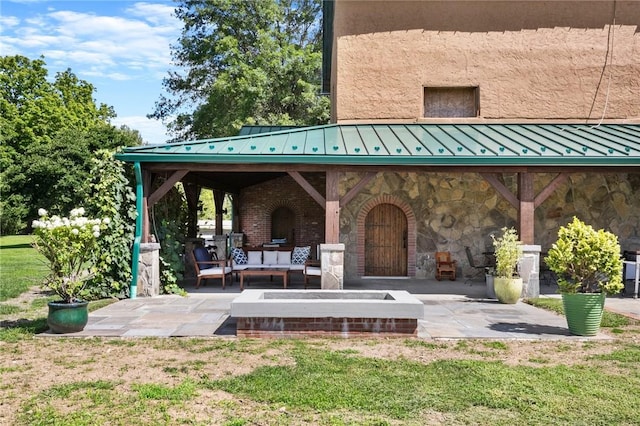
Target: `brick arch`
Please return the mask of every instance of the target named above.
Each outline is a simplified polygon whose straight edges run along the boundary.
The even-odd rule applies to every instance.
[[[264,223],[268,225],[268,228],[265,234],[270,237],[272,233],[272,216],[276,209],[283,207],[287,208],[293,212],[295,219],[293,226],[295,234],[296,239],[298,239],[300,231],[299,227],[301,222],[301,212],[299,206],[289,200],[283,199],[268,203],[265,207],[265,218]]]
[[[368,214],[373,208],[381,204],[391,204],[401,209],[405,214],[407,221],[407,275],[414,278],[416,271],[417,224],[415,215],[409,204],[403,200],[395,196],[385,194],[374,198],[365,203],[358,214],[357,219],[357,272],[358,276],[364,276],[365,270],[365,221]]]

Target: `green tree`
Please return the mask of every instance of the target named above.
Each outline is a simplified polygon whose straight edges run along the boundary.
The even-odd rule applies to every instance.
[[[119,146],[133,146],[142,143],[138,133],[125,127],[117,129],[108,121],[115,116],[113,109],[104,104],[96,105],[93,95],[94,87],[89,83],[79,79],[69,70],[57,73],[52,81],[47,80],[48,72],[43,58],[33,60],[20,55],[0,57],[0,234],[16,233],[29,228],[30,221],[37,218],[37,208],[45,208],[53,214],[63,213],[83,204],[89,190],[91,159],[97,149],[114,149]]]
[[[317,0],[183,0],[178,3],[175,15],[185,23],[182,34],[173,50],[173,58],[183,72],[171,72],[164,82],[165,88],[173,97],[161,97],[150,117],[163,120],[177,139],[216,137],[235,135],[243,124],[313,125],[327,123],[329,116],[329,100],[319,95],[321,80],[321,2]]]

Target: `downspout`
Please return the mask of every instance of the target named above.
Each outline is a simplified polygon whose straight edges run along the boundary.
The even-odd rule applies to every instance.
[[[137,213],[136,220],[135,236],[134,240],[132,258],[132,278],[130,286],[130,298],[135,299],[137,295],[137,289],[140,247],[142,237],[143,219],[143,182],[140,162],[134,162],[134,169],[136,180],[136,209]]]

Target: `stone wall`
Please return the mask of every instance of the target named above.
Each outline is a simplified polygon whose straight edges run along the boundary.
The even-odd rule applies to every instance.
[[[517,210],[500,196],[488,183],[475,173],[450,174],[380,173],[357,197],[341,210],[341,240],[345,245],[345,278],[354,278],[358,269],[358,252],[364,250],[363,243],[359,243],[356,225],[358,213],[369,200],[383,194],[391,195],[408,203],[416,217],[416,277],[433,278],[435,266],[434,255],[436,251],[450,251],[458,262],[460,278],[471,275],[475,272],[469,265],[465,252],[465,246],[469,246],[476,259],[481,260],[483,252],[491,248],[491,234],[499,235],[502,227],[517,227]],[[547,251],[556,238],[558,228],[571,220],[574,215],[598,228],[604,228],[617,234],[623,249],[640,248],[640,184],[640,176],[620,174],[573,174],[566,184],[562,186],[535,211],[535,243],[541,247],[543,253]],[[556,175],[540,174],[535,177],[536,194],[540,192]],[[356,174],[348,174],[342,182],[341,194],[356,183],[360,177]],[[502,180],[515,194],[516,190],[516,175],[502,175]]]
[[[434,278],[435,251],[450,251],[458,262],[458,277],[466,277],[476,272],[470,267],[465,254],[465,246],[469,246],[477,261],[482,260],[482,252],[492,249],[491,234],[499,234],[503,227],[517,227],[517,210],[476,173],[379,173],[350,203],[341,209],[340,222],[341,243],[345,244],[344,259],[344,278],[358,278],[358,253],[364,251],[363,240],[358,238],[358,215],[372,199],[385,195],[391,196],[407,204],[415,216],[416,223],[415,232],[408,237],[415,239],[415,277]],[[558,188],[535,212],[535,244],[540,246],[544,255],[556,238],[559,227],[568,223],[574,215],[597,228],[610,230],[617,235],[624,250],[640,250],[640,176],[629,174],[571,174],[567,182]],[[315,246],[324,242],[324,211],[292,178],[284,177],[246,189],[241,195],[241,222],[249,245],[258,245],[270,239],[270,213],[280,205],[290,206],[296,214],[296,244]],[[347,173],[341,178],[340,193],[344,194],[363,177],[356,173]],[[549,184],[556,174],[536,174],[534,180],[536,194]],[[503,174],[500,179],[514,194],[517,190],[515,174]],[[319,175],[308,176],[320,193],[324,193],[324,182]]]

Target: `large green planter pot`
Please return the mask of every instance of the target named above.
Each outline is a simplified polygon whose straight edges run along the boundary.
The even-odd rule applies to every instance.
[[[84,301],[71,303],[67,303],[60,301],[48,302],[49,310],[47,322],[51,332],[59,334],[68,333],[72,333],[82,331],[88,322],[88,302]]]
[[[514,278],[494,277],[494,289],[496,297],[499,302],[507,304],[515,304],[520,298],[522,293],[523,283],[522,278]]]
[[[602,293],[577,293],[573,294],[563,293],[562,296],[564,311],[570,333],[575,335],[584,336],[595,336],[599,331],[603,313],[606,295]]]

